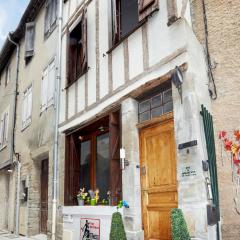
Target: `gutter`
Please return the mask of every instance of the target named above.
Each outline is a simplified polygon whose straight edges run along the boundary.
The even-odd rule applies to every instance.
[[[52,211],[52,234],[51,239],[54,240],[56,239],[56,220],[58,196],[58,171],[59,141],[59,134],[58,127],[59,119],[60,104],[60,99],[61,71],[61,59],[62,55],[61,51],[62,45],[62,15],[63,1],[59,1],[58,23],[58,42],[57,63],[57,72],[55,88],[55,115],[54,136],[54,147],[53,160],[54,158],[53,166],[54,170],[53,171],[53,190]]]
[[[13,165],[14,161],[14,156],[16,156],[17,172],[17,186],[16,195],[17,193],[16,200],[16,205],[15,224],[15,235],[18,236],[19,236],[19,221],[20,201],[20,188],[21,168],[21,164],[19,160],[19,154],[18,156],[15,152],[15,139],[16,121],[17,105],[18,87],[19,71],[20,53],[20,49],[19,44],[18,44],[12,40],[10,34],[8,34],[8,39],[12,44],[16,46],[17,51],[16,60],[16,64],[17,68],[16,73],[15,87],[14,92],[13,111],[12,126],[13,126],[12,131],[12,137],[10,145],[10,160]]]

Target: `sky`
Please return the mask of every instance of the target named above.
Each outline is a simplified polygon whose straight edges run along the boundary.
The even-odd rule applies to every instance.
[[[0,0],[0,49],[1,49],[9,32],[14,31],[16,28],[21,18],[21,17],[29,2],[29,0]]]

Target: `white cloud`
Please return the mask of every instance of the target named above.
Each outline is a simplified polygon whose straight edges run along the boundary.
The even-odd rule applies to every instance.
[[[6,13],[4,10],[5,9],[0,8],[0,42],[5,40],[6,36],[6,33],[4,29],[5,27],[7,18]]]

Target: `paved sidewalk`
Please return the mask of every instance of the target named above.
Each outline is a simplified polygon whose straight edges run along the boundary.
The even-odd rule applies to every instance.
[[[0,229],[0,240],[7,240],[11,239],[16,240],[47,240],[47,239],[46,235],[42,234],[31,237],[22,237],[24,236],[17,237],[13,234],[9,233],[5,231],[1,231]]]

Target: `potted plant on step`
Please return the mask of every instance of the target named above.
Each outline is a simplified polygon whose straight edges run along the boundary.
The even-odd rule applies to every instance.
[[[84,203],[86,198],[88,194],[89,193],[85,192],[85,188],[84,188],[80,189],[80,190],[77,195],[78,203],[79,206],[84,206]]]

